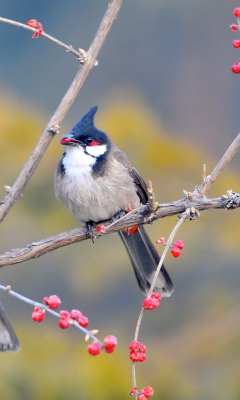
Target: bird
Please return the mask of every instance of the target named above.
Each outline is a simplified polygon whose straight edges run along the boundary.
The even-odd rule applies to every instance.
[[[20,346],[18,338],[10,322],[5,310],[4,309],[1,303],[0,304],[0,352],[4,352],[8,351],[17,352],[20,350]]]
[[[147,186],[143,179],[132,165],[126,154],[115,145],[107,133],[95,127],[94,118],[99,106],[93,106],[72,129],[70,133],[61,137],[60,142],[66,149],[57,167],[54,178],[55,193],[58,200],[62,202],[75,218],[87,226],[108,220],[112,220],[128,207],[135,209],[148,202]],[[160,260],[160,256],[143,226],[143,224],[134,229],[124,230],[118,232],[129,256],[139,287],[144,295],[148,294],[154,275]],[[154,290],[158,292],[164,297],[169,297],[173,291],[173,283],[164,265],[162,265]]]

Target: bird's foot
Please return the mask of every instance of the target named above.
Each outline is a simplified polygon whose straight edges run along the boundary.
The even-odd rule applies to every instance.
[[[115,215],[111,218],[111,223],[114,223],[115,222],[124,216],[126,213],[126,212],[122,210],[120,211]]]
[[[88,221],[85,226],[85,229],[86,227],[88,237],[91,238],[91,239],[94,244],[94,237],[92,229],[94,224],[94,222],[92,221]]]

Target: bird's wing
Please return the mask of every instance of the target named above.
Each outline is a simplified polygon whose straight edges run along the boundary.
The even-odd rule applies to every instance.
[[[139,174],[137,170],[133,167],[125,153],[115,146],[114,145],[113,151],[113,155],[115,159],[116,159],[128,169],[129,173],[133,179],[136,186],[136,191],[139,197],[142,204],[146,204],[148,202],[148,198],[147,185],[143,179]]]

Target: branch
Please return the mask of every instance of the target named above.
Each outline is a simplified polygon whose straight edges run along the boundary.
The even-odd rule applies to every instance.
[[[66,49],[66,51],[75,55],[80,60],[84,59],[83,58],[80,52],[77,52],[71,45],[69,46],[51,36],[42,31],[40,35],[60,46]],[[19,22],[1,17],[0,18],[0,22],[1,22],[13,25],[24,29],[29,30],[33,32],[37,32],[38,30],[27,25]]]
[[[111,224],[112,221],[104,222],[104,229],[94,228],[93,233],[94,237],[98,237],[104,234],[111,234],[124,228],[142,224],[151,223],[157,219],[180,214],[189,209],[194,211],[190,215],[190,219],[195,219],[195,215],[197,211],[213,209],[234,209],[240,206],[240,195],[229,190],[226,194],[219,198],[209,199],[202,197],[193,196],[192,198],[185,198],[170,203],[160,204],[155,212],[149,213],[148,206],[143,206],[128,213],[118,220]],[[68,245],[89,239],[88,232],[84,227],[64,232],[54,236],[46,238],[40,241],[29,244],[22,248],[14,249],[5,253],[0,253],[0,267],[20,263],[32,259],[37,258],[49,252]]]
[[[0,207],[0,222],[2,221],[18,199],[20,198],[22,192],[39,164],[53,137],[59,130],[59,125],[66,115],[90,71],[94,66],[97,56],[116,17],[124,1],[125,0],[111,0],[95,37],[87,53],[87,59],[85,63],[80,65],[77,73],[72,83],[53,116],[47,125],[30,157],[12,187],[10,192],[5,197]]]
[[[231,144],[217,165],[209,176],[205,178],[204,182],[200,185],[198,186],[197,190],[204,196],[205,196],[207,192],[223,171],[231,160],[237,151],[240,145],[240,132],[237,137],[235,139]]]

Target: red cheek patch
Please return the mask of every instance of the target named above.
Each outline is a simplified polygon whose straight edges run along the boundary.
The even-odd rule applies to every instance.
[[[88,145],[92,147],[93,146],[97,146],[101,144],[97,141],[95,140],[94,140]]]

